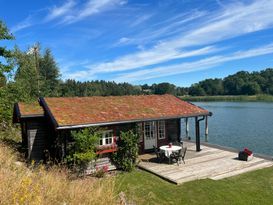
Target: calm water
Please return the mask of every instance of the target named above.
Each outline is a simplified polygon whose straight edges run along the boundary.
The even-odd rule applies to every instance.
[[[209,118],[209,143],[221,145],[235,148],[240,149],[247,147],[257,153],[265,154],[273,156],[273,103],[253,102],[193,102],[195,104],[213,112],[213,116]],[[190,133],[193,139],[195,139],[193,124],[194,124],[194,120],[191,120],[191,128]],[[201,140],[204,140],[204,120],[201,124]]]

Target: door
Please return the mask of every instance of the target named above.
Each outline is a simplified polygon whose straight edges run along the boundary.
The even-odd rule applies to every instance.
[[[144,149],[153,149],[153,146],[157,147],[157,132],[156,121],[151,121],[149,122],[145,122],[144,125]]]
[[[46,140],[48,136],[47,133],[47,131],[43,123],[35,122],[33,122],[28,124],[28,129],[27,133],[28,137],[28,159],[31,160],[35,160],[33,161],[38,162],[41,160],[43,160],[44,152],[46,144]]]

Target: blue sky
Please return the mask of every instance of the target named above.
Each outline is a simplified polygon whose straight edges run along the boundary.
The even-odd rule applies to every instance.
[[[240,70],[253,71],[273,67],[273,0],[240,1],[214,0],[156,0],[152,1],[114,0],[72,0],[62,1],[50,0],[36,1],[0,0],[0,19],[4,20],[16,38],[9,46],[16,44],[25,51],[36,42],[40,42],[43,48],[48,47],[52,50],[61,71],[63,79],[73,78],[82,81],[99,79],[121,82],[129,82],[133,84],[168,82],[181,86],[188,86],[203,79],[224,77]]]

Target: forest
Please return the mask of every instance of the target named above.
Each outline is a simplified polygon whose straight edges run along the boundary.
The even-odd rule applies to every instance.
[[[12,49],[8,49],[4,46],[0,47],[0,110],[1,128],[9,125],[11,121],[13,104],[19,101],[32,101],[36,99],[40,96],[50,97],[75,96],[98,96],[121,95],[158,94],[172,94],[178,96],[201,96],[236,95],[247,95],[266,94],[273,95],[273,69],[269,68],[260,71],[254,72],[241,71],[223,78],[207,79],[194,84],[189,87],[180,87],[167,82],[149,85],[135,85],[127,83],[118,83],[111,81],[97,80],[81,82],[73,79],[62,80],[60,70],[50,48],[42,48],[41,44],[37,43],[34,46],[30,45],[28,50],[21,50],[17,45]],[[4,22],[0,21],[0,39],[1,45],[8,41],[11,41],[16,38],[10,33]]]

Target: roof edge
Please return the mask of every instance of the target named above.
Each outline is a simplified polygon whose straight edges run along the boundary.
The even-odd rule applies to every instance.
[[[83,128],[95,126],[111,125],[120,124],[130,123],[139,122],[147,121],[158,120],[176,119],[181,118],[197,117],[204,116],[210,116],[213,114],[210,112],[206,113],[196,115],[192,115],[176,116],[170,117],[154,118],[138,119],[123,121],[117,121],[107,122],[95,123],[91,123],[75,125],[67,125],[59,126],[55,129],[59,130],[72,129]]]
[[[18,103],[16,103],[14,104],[13,113],[13,117],[12,122],[15,123],[20,123],[21,115]]]
[[[182,101],[197,107],[203,110],[208,112],[210,117],[211,116],[213,115],[213,113],[204,108],[200,106],[196,105],[195,104],[188,101],[182,100],[180,97],[172,95]]]
[[[22,119],[33,118],[40,117],[44,117],[44,114],[33,114],[29,115],[21,115],[20,118]]]
[[[39,97],[39,103],[43,108],[45,112],[45,114],[46,114],[48,115],[50,119],[53,124],[53,125],[56,130],[59,126],[51,111],[50,110],[50,109],[45,100],[43,97]]]

